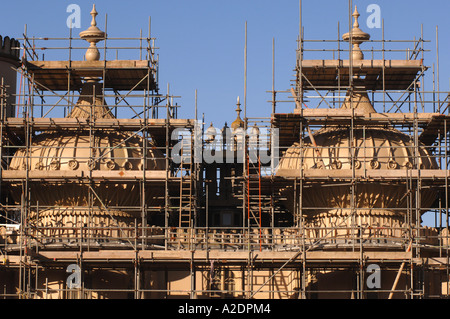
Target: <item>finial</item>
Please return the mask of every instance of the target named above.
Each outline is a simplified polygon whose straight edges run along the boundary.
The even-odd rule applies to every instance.
[[[357,12],[357,7],[355,4],[355,9],[353,14],[351,15],[354,17],[354,21],[353,28],[359,28],[359,24],[358,19],[360,15],[358,11]]]
[[[243,110],[240,109],[240,104],[241,106],[240,102],[240,98],[238,95],[237,100],[237,106],[236,110],[238,113],[239,116],[241,114],[239,113]]]
[[[352,51],[352,57],[354,61],[364,59],[364,55],[359,46],[362,43],[370,39],[370,35],[364,32],[359,28],[359,24],[358,19],[360,15],[357,10],[357,8],[355,5],[355,9],[352,15],[354,18],[353,28],[350,32],[343,34],[343,41],[350,41],[353,46]]]
[[[91,12],[90,13],[92,17],[91,26],[95,27],[97,25],[96,21],[96,17],[98,14],[95,7],[95,4],[93,4],[93,8]]]
[[[242,110],[241,111],[240,104],[240,98],[238,95],[237,100],[237,109],[236,107],[237,116],[235,120],[235,121],[232,122],[231,127],[233,131],[239,128],[244,128],[244,123],[242,119],[240,118],[240,114]]]
[[[86,61],[98,61],[100,58],[100,54],[96,45],[97,42],[102,41],[105,37],[105,32],[101,31],[97,26],[96,20],[97,12],[94,4],[91,12],[90,13],[92,17],[91,26],[87,30],[80,32],[80,37],[90,43],[90,47],[87,50],[85,55]]]

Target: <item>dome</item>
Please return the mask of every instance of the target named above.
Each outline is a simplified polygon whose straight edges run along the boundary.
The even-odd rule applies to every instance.
[[[27,169],[27,163],[29,171],[40,170],[141,170],[144,168],[143,153],[143,138],[126,133],[114,132],[103,132],[97,133],[92,136],[92,142],[88,133],[84,132],[79,133],[75,131],[74,132],[54,133],[46,133],[38,135],[34,138],[30,149],[28,162],[24,150],[17,151],[10,164],[10,169],[15,170],[23,170]],[[159,150],[153,149],[151,144],[147,149],[146,160],[146,170],[159,170],[164,169],[165,165],[163,155]]]
[[[64,232],[60,232],[61,236],[68,238],[76,234],[71,227],[77,228],[88,225],[94,225],[102,228],[102,232],[93,227],[91,235],[97,237],[122,237],[127,235],[117,230],[130,228],[141,213],[139,208],[142,202],[141,196],[142,192],[139,183],[133,182],[121,183],[106,181],[98,181],[90,184],[84,181],[66,181],[62,182],[42,181],[38,183],[29,183],[30,195],[29,201],[32,206],[39,206],[39,217],[37,221],[39,227],[43,227],[41,234],[53,237],[52,227],[69,227]],[[85,131],[68,130],[63,132],[45,133],[35,136],[27,156],[25,148],[18,150],[11,161],[9,170],[47,171],[124,171],[161,170],[165,169],[164,155],[151,144],[147,146],[144,163],[144,138],[127,132],[104,131],[96,132],[91,136]],[[151,206],[161,205],[162,191],[160,187],[151,186],[146,189],[144,198],[146,205]],[[22,190],[22,185],[13,185],[12,193],[15,200],[19,203]],[[37,217],[37,213],[33,209],[29,216],[32,220]],[[46,232],[45,227],[49,227]]]
[[[89,227],[90,234],[95,237],[128,237],[123,229],[131,229],[142,220],[141,216],[143,203],[147,206],[162,206],[164,191],[159,185],[146,184],[145,194],[138,180],[128,180],[120,183],[109,179],[92,181],[87,179],[90,171],[126,171],[165,170],[164,153],[157,149],[151,140],[145,140],[139,133],[113,130],[94,130],[66,129],[59,131],[49,131],[32,137],[29,149],[21,148],[16,152],[9,165],[9,170],[46,171],[79,171],[84,178],[60,181],[44,180],[37,182],[28,182],[30,210],[28,214],[29,222],[40,227],[38,235],[47,235],[52,238],[57,234],[62,237],[68,238],[75,236],[80,227]],[[97,119],[115,119],[104,100],[100,78],[86,77],[77,102],[66,118],[87,119],[88,123]],[[95,43],[104,35],[96,26],[95,18],[97,14],[94,7],[91,13],[93,18],[89,29],[79,35],[91,44],[86,54],[93,60],[98,60],[98,54],[89,54],[96,51]],[[12,185],[12,197],[20,204],[23,191],[23,184]]]
[[[320,182],[303,184],[301,205],[306,222],[306,226],[311,228],[307,236],[317,238],[334,236],[333,237],[348,238],[352,223],[359,225],[367,231],[360,236],[367,237],[374,236],[374,231],[369,229],[378,229],[376,236],[401,238],[401,228],[405,226],[405,216],[410,202],[415,203],[415,192],[410,193],[411,197],[407,196],[405,181],[383,183],[379,181],[361,180],[355,184],[355,193],[353,194],[350,182]],[[397,130],[372,127],[368,128],[357,127],[353,129],[354,160],[355,170],[405,170],[417,167],[424,169],[434,169],[438,167],[436,161],[422,145],[417,148],[418,157],[415,156],[415,147],[409,136]],[[343,127],[337,128],[322,128],[312,135],[321,155],[320,159],[310,138],[305,138],[301,149],[299,143],[295,143],[288,149],[280,160],[278,170],[283,169],[293,176],[299,176],[299,168],[306,169],[331,170],[352,169],[352,163],[350,149],[350,129]],[[280,191],[286,198],[286,207],[289,212],[294,213],[294,204],[300,196],[300,192],[289,186]],[[420,193],[421,207],[431,207],[436,197],[436,192],[423,187]],[[416,223],[416,217],[413,213],[412,222]],[[337,229],[330,234],[330,227]],[[418,212],[424,213],[425,209]]]
[[[409,136],[395,129],[391,129],[372,127],[357,127],[353,129],[354,161],[355,169],[408,169],[419,167],[422,169],[433,169],[437,168],[437,164],[434,158],[423,145],[417,148],[418,156],[416,159],[414,143]],[[326,128],[318,130],[313,136],[321,156],[319,159],[310,137],[303,139],[303,151],[300,150],[300,145],[297,141],[288,149],[279,164],[279,169],[299,169],[300,165],[304,169],[320,168],[323,169],[352,169],[351,153],[350,128],[344,127],[339,127],[335,128]]]
[[[416,158],[414,144],[409,136],[397,130],[373,127],[367,128],[358,127],[353,129],[354,160],[355,170],[378,170],[385,169],[392,170],[411,169],[417,167],[424,169],[434,169],[438,167],[436,161],[423,146],[418,146],[418,157]],[[337,128],[323,128],[313,134],[317,149],[320,153],[320,159],[309,137],[304,139],[302,148],[297,141],[288,149],[280,160],[278,169],[298,174],[300,168],[305,169],[336,170],[352,168],[350,141],[350,128],[341,127]],[[387,211],[396,211],[400,208],[404,210],[407,206],[407,201],[405,195],[405,185],[401,183],[397,184],[382,185],[374,182],[358,182],[355,203],[357,208],[366,209],[381,209]],[[350,208],[350,188],[346,186],[339,186],[316,184],[304,190],[304,199],[303,207],[316,208],[305,212],[310,216],[337,208]],[[429,191],[425,191],[421,198],[423,207],[429,207],[434,200]],[[309,197],[306,193],[311,192]]]
[[[348,237],[354,223],[366,230],[380,228],[377,235],[389,237],[401,237],[401,233],[392,231],[401,229],[404,225],[408,209],[412,203],[416,203],[416,191],[408,192],[405,178],[385,183],[379,180],[359,179],[352,185],[352,181],[339,181],[326,179],[312,183],[305,181],[301,190],[288,186],[280,191],[286,197],[285,206],[289,212],[295,213],[295,205],[301,197],[302,215],[305,219],[307,227],[314,227],[317,231],[310,230],[309,236],[314,237],[329,236],[330,227],[342,229],[333,235]],[[354,168],[356,171],[377,170],[438,169],[437,161],[423,144],[416,145],[410,136],[394,128],[367,125],[363,126],[354,125],[353,129],[347,126],[324,127],[302,140],[301,144],[297,142],[288,148],[280,160],[276,175],[286,177],[300,177],[300,170],[350,170]],[[356,85],[354,91],[349,90],[340,109],[354,109],[366,115],[376,112],[369,99],[363,79],[357,77],[353,80]],[[436,192],[423,186],[420,192],[420,205],[419,214],[423,213],[435,202]],[[415,213],[411,218],[412,223],[419,222]],[[369,230],[363,237],[371,235]]]
[[[39,206],[39,213],[33,208],[29,214],[30,220],[36,220],[38,227],[43,227],[40,233],[50,236],[55,235],[51,227],[67,227],[60,235],[67,238],[76,234],[73,229],[88,225],[101,227],[101,232],[94,227],[90,231],[94,237],[120,237],[127,236],[122,229],[129,229],[136,221],[140,219],[142,200],[149,206],[157,206],[162,205],[163,190],[157,186],[146,187],[145,198],[141,199],[142,191],[139,183],[130,181],[122,183],[106,180],[89,183],[83,180],[58,182],[52,181],[41,181],[37,183],[29,183],[29,201],[32,206]],[[165,170],[164,154],[156,148],[152,141],[148,141],[144,152],[144,138],[134,133],[109,130],[96,130],[91,134],[86,130],[68,129],[63,131],[42,133],[32,138],[32,143],[28,151],[22,148],[16,152],[10,163],[9,170],[48,171],[126,171]],[[101,84],[91,79],[83,84],[78,102],[67,117],[93,119],[114,117],[102,99]],[[21,202],[22,185],[12,185],[12,194],[17,203]]]
[[[143,153],[144,139],[126,132],[104,132],[95,133],[91,138],[87,132],[67,131],[62,133],[44,133],[35,137],[31,146],[28,158],[24,149],[17,151],[11,161],[9,169],[14,170],[45,171],[123,171],[127,170],[136,171],[149,170],[161,170],[165,169],[164,155],[152,145],[148,145],[146,155],[146,162],[143,161]],[[60,182],[42,181],[38,183],[30,183],[30,203],[39,207],[39,227],[46,227],[53,226],[76,227],[87,225],[89,220],[99,227],[105,227],[105,231],[101,232],[93,230],[95,236],[119,236],[117,229],[129,227],[133,224],[136,218],[140,218],[141,195],[142,191],[138,183],[120,183],[107,181],[88,183],[80,181],[68,181]],[[151,206],[161,205],[162,190],[156,186],[146,188],[145,199],[146,205]],[[14,199],[19,203],[22,190],[20,185],[15,185],[12,190]],[[68,230],[63,236],[70,237],[72,231]],[[36,218],[36,212],[32,211],[29,217]],[[116,230],[112,231],[108,226],[115,226]],[[43,231],[44,234],[50,235],[50,232]]]
[[[217,131],[215,127],[214,128],[212,121],[210,125],[205,132],[206,140],[207,143],[213,142],[217,134]]]
[[[107,130],[95,131],[90,136],[89,131],[83,130],[70,129],[63,131],[42,133],[32,138],[32,144],[26,157],[26,149],[19,149],[11,160],[9,169],[14,170],[45,171],[87,171],[91,170],[106,171],[133,170],[165,170],[165,161],[163,153],[154,147],[152,142],[148,141],[144,163],[144,139],[137,134]],[[37,191],[31,193],[31,201],[42,206],[88,206],[89,185],[77,182],[61,183],[58,187],[45,183],[39,185]],[[72,118],[115,118],[108,108],[102,101],[101,85],[97,83],[94,94],[93,87],[96,83],[91,81],[84,84],[78,102],[67,117]],[[98,195],[103,203],[108,206],[140,206],[138,187],[132,183],[116,184],[105,182],[94,186]],[[152,192],[148,190],[148,199],[150,201]],[[48,192],[40,191],[48,186]],[[124,192],[117,192],[121,188]]]

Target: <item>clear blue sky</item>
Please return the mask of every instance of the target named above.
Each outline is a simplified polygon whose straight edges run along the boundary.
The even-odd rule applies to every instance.
[[[110,37],[138,37],[141,28],[147,35],[149,15],[152,20],[152,36],[156,37],[160,56],[160,86],[164,92],[170,83],[170,93],[181,97],[177,103],[183,106],[179,116],[192,118],[194,114],[194,91],[198,90],[198,115],[205,113],[206,123],[213,121],[216,127],[221,127],[225,121],[232,122],[235,117],[234,109],[237,95],[243,102],[244,88],[244,33],[246,20],[248,25],[247,112],[248,117],[270,116],[271,105],[267,101],[272,97],[267,92],[272,86],[272,39],[275,38],[275,90],[287,90],[294,75],[296,41],[299,29],[299,0],[270,1],[266,0],[234,0],[220,1],[212,0],[116,1],[96,0],[98,27],[105,30],[105,14],[107,14],[107,30]],[[385,27],[385,39],[407,39],[420,38],[422,23],[425,39],[432,41],[424,47],[432,51],[425,54],[425,65],[430,66],[436,62],[435,26],[439,26],[440,80],[441,90],[449,91],[450,79],[450,45],[449,41],[450,21],[448,17],[450,10],[450,0],[398,0],[394,1],[380,0],[353,0],[353,5],[358,5],[361,29],[371,34],[371,39],[382,40],[381,29],[369,29],[365,22],[369,14],[365,11],[369,4],[379,4]],[[93,1],[79,0],[64,1],[60,0],[34,1],[17,0],[3,2],[1,6],[0,34],[4,36],[21,37],[26,23],[29,36],[56,37],[69,37],[69,31],[65,23],[69,14],[66,9],[72,2],[81,6],[81,29],[74,29],[74,36],[89,26]],[[306,39],[336,39],[338,21],[342,34],[348,31],[348,0],[303,0],[303,23]],[[281,108],[279,112],[290,112],[292,106],[288,104]]]

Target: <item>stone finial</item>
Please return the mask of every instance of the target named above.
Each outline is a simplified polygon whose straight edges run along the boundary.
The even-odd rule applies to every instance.
[[[370,39],[370,35],[364,32],[359,28],[359,24],[358,19],[360,15],[358,11],[356,5],[354,12],[352,15],[354,18],[353,28],[350,32],[343,35],[343,40],[348,42],[350,40],[353,46],[352,51],[352,58],[355,62],[355,60],[360,60],[364,59],[364,55],[359,46],[360,44],[369,40]]]
[[[353,28],[359,28],[359,24],[358,19],[360,15],[358,11],[357,10],[357,6],[355,6],[355,9],[352,15],[354,17],[354,21]]]
[[[97,26],[96,20],[97,12],[94,4],[91,12],[90,13],[92,17],[91,26],[86,30],[79,33],[80,37],[90,43],[90,47],[87,50],[85,55],[86,61],[98,61],[100,58],[100,54],[96,45],[97,42],[102,41],[105,37],[105,32],[101,31]]]
[[[98,14],[97,10],[96,12],[95,4],[93,4],[93,8],[91,12],[90,13],[92,17],[91,24],[91,26],[95,27],[97,25],[96,21],[96,17]]]

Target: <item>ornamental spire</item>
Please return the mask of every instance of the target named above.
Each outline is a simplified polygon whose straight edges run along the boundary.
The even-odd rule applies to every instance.
[[[97,26],[96,17],[98,14],[94,4],[91,12],[90,13],[92,17],[91,26],[86,30],[79,33],[80,37],[90,43],[90,47],[87,50],[85,56],[86,61],[98,61],[100,58],[100,54],[96,45],[97,42],[104,40],[105,36],[105,32],[101,31]]]
[[[233,121],[231,125],[231,129],[234,131],[239,128],[244,128],[244,121],[241,119],[240,114],[242,110],[241,111],[240,104],[241,106],[240,101],[239,95],[237,98],[237,106],[236,110],[237,114],[237,118]]]
[[[364,60],[364,56],[359,46],[360,44],[369,40],[370,39],[370,35],[364,32],[359,28],[359,24],[358,19],[360,15],[358,11],[356,5],[354,12],[352,15],[354,18],[353,28],[350,32],[343,35],[343,40],[349,42],[353,45],[352,52],[352,57],[353,61],[360,60]]]

